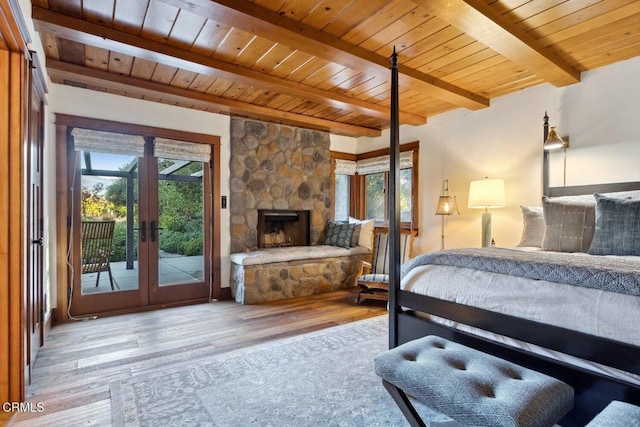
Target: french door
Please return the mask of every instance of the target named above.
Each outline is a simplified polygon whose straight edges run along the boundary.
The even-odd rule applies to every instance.
[[[211,292],[212,226],[212,167],[210,147],[204,144],[75,128],[71,133],[73,140],[69,151],[74,171],[73,176],[71,240],[73,244],[73,287],[69,311],[72,316],[113,312],[209,298]]]

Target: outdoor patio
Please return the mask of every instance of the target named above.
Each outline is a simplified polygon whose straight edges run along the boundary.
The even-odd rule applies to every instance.
[[[182,284],[200,282],[203,280],[203,256],[185,256],[163,253],[159,260],[159,286],[165,286],[175,284]],[[110,263],[112,274],[114,281],[114,291],[120,291],[138,289],[138,262],[134,261],[133,269],[126,269],[126,261]],[[108,292],[112,292],[108,272],[102,272],[97,287],[96,284],[97,273],[82,274],[82,290],[83,294],[90,294]]]

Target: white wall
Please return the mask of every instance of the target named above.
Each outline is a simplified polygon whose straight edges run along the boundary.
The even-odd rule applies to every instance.
[[[467,208],[469,181],[485,177],[505,179],[507,207],[493,210],[492,233],[498,246],[514,246],[519,242],[522,228],[520,205],[539,205],[542,192],[542,127],[544,112],[548,112],[551,126],[556,126],[561,136],[570,135],[570,147],[567,153],[567,185],[634,180],[640,180],[640,172],[637,164],[640,157],[640,78],[640,57],[584,73],[580,83],[561,88],[544,85],[494,99],[489,108],[476,111],[459,109],[432,117],[422,126],[402,126],[400,130],[401,143],[420,140],[420,234],[416,242],[417,254],[439,249],[441,217],[433,215],[444,178],[449,180],[449,188],[455,192],[460,209],[460,215],[445,218],[446,247],[481,246],[481,210]],[[357,153],[389,147],[389,132],[378,138],[359,138]],[[562,152],[551,154],[551,185],[562,185]]]
[[[358,139],[356,138],[345,136],[330,134],[330,151],[339,151],[345,153],[356,154],[358,147]]]
[[[49,146],[53,146],[55,139],[55,114],[60,113],[107,120],[220,136],[221,146],[220,172],[221,178],[220,195],[229,195],[229,161],[230,155],[229,142],[230,117],[152,102],[118,96],[67,86],[52,84],[50,88],[48,121],[50,122],[48,137],[50,142]],[[229,209],[224,209],[220,211],[221,229],[221,283],[223,287],[228,287],[230,270],[229,250],[230,246],[229,222]],[[55,265],[55,198],[48,199],[49,242],[51,243],[52,265]],[[45,194],[55,194],[55,173],[64,173],[56,170],[54,150],[51,150],[49,155],[45,157],[49,188],[45,188]],[[55,301],[55,286],[50,286],[53,301]],[[50,283],[55,283],[55,272],[51,272]]]

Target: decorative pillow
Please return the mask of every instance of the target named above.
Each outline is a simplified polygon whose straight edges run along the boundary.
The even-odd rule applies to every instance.
[[[375,219],[363,220],[359,220],[355,218],[349,217],[349,223],[356,224],[360,224],[360,233],[357,245],[364,247],[371,251],[373,250],[373,232],[375,223]]]
[[[600,194],[602,195],[611,198],[623,199],[632,200],[640,200],[640,191],[638,190],[632,190],[630,191],[619,192],[605,193]]]
[[[353,230],[350,246],[351,247],[353,247],[358,246],[361,229],[361,224],[354,224],[355,226]]]
[[[640,201],[606,197],[600,194],[595,194],[596,205],[595,212],[595,232],[588,253],[594,255],[640,255]]]
[[[545,225],[542,207],[521,206],[523,218],[523,230],[520,242],[517,246],[520,247],[542,247],[542,244],[545,232]]]
[[[588,252],[593,236],[595,225],[595,203],[587,199],[555,198],[549,198],[545,196],[542,200],[543,204],[543,213],[545,225],[545,232],[542,244],[542,249],[548,251],[571,252]]]
[[[329,245],[338,246],[346,248],[350,248],[353,231],[355,224],[342,223],[334,222],[329,222],[327,226],[326,235],[324,244]]]

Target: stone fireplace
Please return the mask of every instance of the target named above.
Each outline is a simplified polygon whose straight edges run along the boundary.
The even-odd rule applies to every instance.
[[[231,217],[231,253],[245,252],[255,250],[259,247],[258,224],[258,210],[293,211],[307,211],[309,228],[308,245],[316,245],[320,243],[330,214],[331,198],[330,163],[330,140],[327,132],[304,129],[235,117],[231,118],[230,198],[229,205]],[[277,239],[275,234],[269,237]],[[288,236],[284,242],[288,244]]]
[[[308,246],[310,243],[310,225],[309,221],[310,213],[308,210],[274,210],[258,209],[258,216],[257,230],[258,240],[258,247],[263,248],[293,246]]]

